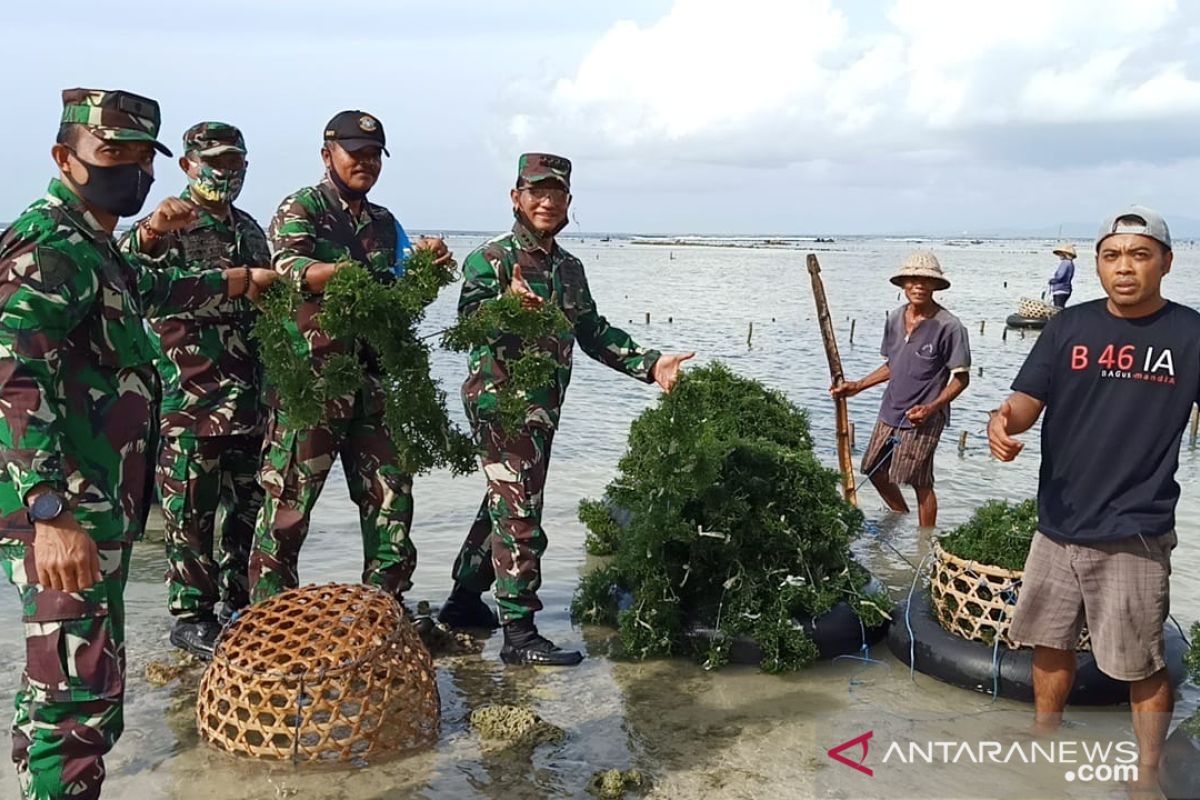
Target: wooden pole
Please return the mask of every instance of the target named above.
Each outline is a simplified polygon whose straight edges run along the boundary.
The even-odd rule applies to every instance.
[[[854,423],[849,423],[849,431],[850,445],[852,450],[856,448],[856,429]]]
[[[985,329],[986,321],[981,321],[980,330],[981,337],[984,333]]]
[[[645,312],[645,324],[650,324],[651,318],[650,312]]]
[[[747,342],[747,347],[752,347],[752,340],[754,324],[753,321],[750,321],[748,329]]]
[[[844,382],[844,375],[831,318],[820,272],[820,267],[816,254],[810,253],[807,257],[807,269],[810,274],[820,327],[830,372],[832,385],[838,385]],[[843,476],[843,488],[845,499],[853,505],[858,506],[853,465],[849,418],[846,397],[835,398],[837,442],[839,463]]]
[[[856,319],[851,321],[849,341],[852,346],[854,342],[854,338],[856,323]]]
[[[1200,432],[1200,407],[1194,407],[1191,420],[1190,433],[1190,446],[1194,448],[1197,443],[1197,437]]]
[[[967,431],[963,431],[960,436],[958,449],[961,454],[967,449],[968,433]]]

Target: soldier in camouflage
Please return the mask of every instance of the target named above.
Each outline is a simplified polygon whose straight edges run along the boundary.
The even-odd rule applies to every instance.
[[[11,743],[25,798],[97,798],[100,793],[105,755],[121,734],[125,674],[123,593],[132,541],[142,533],[151,497],[149,460],[156,434],[157,378],[153,366],[154,352],[143,324],[144,314],[211,307],[243,294],[252,299],[277,276],[268,270],[211,271],[187,275],[174,270],[148,271],[122,257],[111,234],[120,217],[138,214],[152,181],[155,150],[170,154],[156,139],[161,117],[155,101],[120,91],[74,89],[63,91],[64,108],[58,139],[51,152],[60,172],[45,196],[28,207],[0,238],[0,477],[0,564],[19,592],[25,628],[26,664],[18,694]],[[190,221],[190,215],[166,200],[153,215],[156,230],[172,231]]]
[[[524,342],[505,335],[469,353],[468,375],[461,394],[479,446],[488,488],[479,511],[453,567],[454,588],[438,618],[452,627],[495,628],[497,620],[480,595],[494,583],[505,639],[500,658],[511,664],[575,665],[583,659],[579,652],[562,650],[538,633],[532,617],[542,606],[536,594],[541,582],[540,560],[548,542],[541,523],[544,487],[551,449],[571,371],[574,345],[577,339],[586,354],[620,372],[668,391],[675,385],[683,362],[695,354],[668,355],[643,347],[600,315],[592,298],[581,262],[556,243],[555,236],[565,227],[570,203],[570,161],[550,154],[529,153],[520,156],[516,187],[510,193],[516,221],[511,232],[493,239],[470,254],[463,265],[464,281],[458,308],[461,316],[472,315],[481,305],[511,291],[519,295],[527,309],[555,302],[573,324],[572,333],[538,343],[559,364],[554,382],[529,396],[525,428],[509,439],[493,423],[497,392],[508,378],[507,360],[520,354]]]
[[[263,497],[257,478],[262,445],[261,366],[249,335],[253,322],[253,306],[243,297],[201,311],[163,315],[150,319],[163,395],[159,411],[161,435],[157,474],[166,534],[168,606],[175,620],[169,639],[177,646],[202,658],[210,658],[222,622],[248,603],[248,562],[255,521]],[[252,216],[234,206],[246,174],[246,146],[240,130],[223,122],[200,122],[184,133],[184,155],[179,162],[189,183],[177,200],[195,211],[194,221],[175,231],[157,230],[152,215],[142,218],[119,243],[122,250],[149,269],[168,269],[191,273],[238,267],[271,267],[266,235]],[[222,529],[216,537],[217,511],[222,513]],[[220,545],[219,562],[214,559],[217,538]]]
[[[359,508],[364,555],[362,580],[400,598],[410,587],[417,554],[409,536],[412,517],[412,476],[402,472],[385,422],[380,368],[372,353],[364,350],[365,386],[353,394],[328,400],[321,423],[312,429],[294,426],[268,387],[269,417],[260,479],[266,494],[258,517],[250,563],[251,600],[256,603],[298,583],[297,560],[310,525],[310,515],[336,458],[341,457],[350,495]],[[317,319],[325,286],[341,265],[352,261],[362,265],[383,281],[391,281],[402,269],[401,230],[389,210],[366,199],[378,178],[386,150],[385,131],[377,118],[360,110],[338,113],[326,126],[321,152],[327,175],[318,185],[299,190],[283,201],[269,227],[276,271],[294,283],[304,298],[296,318],[296,347],[308,353],[316,373],[330,356],[346,352],[348,344],[326,335]],[[414,247],[432,249],[443,263],[452,258],[441,238],[421,238]]]

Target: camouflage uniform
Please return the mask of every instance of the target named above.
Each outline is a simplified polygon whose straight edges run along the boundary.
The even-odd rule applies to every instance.
[[[512,336],[503,336],[469,353],[469,374],[461,390],[464,404],[480,449],[488,490],[454,565],[453,576],[458,585],[473,592],[484,592],[494,581],[502,621],[509,622],[542,609],[536,593],[541,583],[540,559],[548,541],[541,524],[544,487],[553,439],[572,369],[573,350],[576,339],[587,355],[625,374],[652,383],[651,371],[661,353],[639,346],[629,334],[613,326],[596,310],[581,261],[551,241],[547,247],[519,217],[511,232],[488,241],[468,256],[463,265],[464,281],[458,307],[460,316],[469,316],[483,303],[500,296],[508,289],[514,266],[519,265],[525,280],[537,295],[559,306],[573,324],[573,332],[537,344],[558,363],[556,379],[542,390],[529,394],[525,429],[509,440],[489,422],[496,410],[496,390],[507,378],[507,358],[518,354],[524,343]],[[520,159],[519,180],[530,183],[554,178],[569,187],[570,162],[560,157],[528,153]]]
[[[262,446],[261,366],[249,335],[253,320],[253,305],[239,297],[201,312],[157,316],[151,320],[163,393],[160,409],[161,435],[157,475],[165,527],[169,611],[181,620],[210,618],[219,599],[235,610],[248,604],[248,563],[255,522],[264,495],[257,479]],[[231,205],[229,219],[219,219],[197,204],[199,219],[187,228],[158,238],[143,247],[141,221],[120,241],[122,250],[148,268],[193,272],[239,266],[267,267],[271,258],[264,231],[250,215]],[[203,156],[231,152],[246,153],[243,137],[235,127],[217,121],[194,125],[184,136],[185,152]],[[219,564],[213,560],[218,508],[222,513]],[[195,202],[189,188],[180,197]]]
[[[46,196],[32,204],[0,238],[0,465],[0,563],[20,594],[25,629],[26,665],[16,699],[12,752],[25,795],[32,798],[98,798],[104,771],[102,757],[120,736],[125,675],[123,594],[131,542],[142,533],[150,500],[148,457],[156,431],[157,379],[153,366],[154,351],[143,324],[145,312],[213,306],[224,297],[224,278],[221,272],[184,276],[174,271],[150,272],[125,260],[108,234],[66,184],[53,179]],[[83,592],[66,593],[39,586],[33,561],[33,527],[26,514],[25,496],[40,484],[62,492],[74,517],[98,545],[103,579]],[[100,138],[153,141],[160,123],[156,102],[121,92],[66,90],[63,122],[82,124]]]
[[[257,522],[250,564],[251,600],[257,602],[298,584],[297,560],[309,526],[310,515],[334,461],[340,454],[351,498],[359,507],[364,553],[363,581],[398,596],[409,589],[417,555],[409,536],[413,510],[411,477],[399,470],[391,436],[384,422],[379,366],[369,352],[364,352],[365,384],[358,392],[328,401],[322,425],[305,429],[291,426],[268,385],[267,399],[272,406],[260,479],[266,494]],[[306,350],[316,370],[333,354],[346,352],[347,343],[329,338],[316,321],[324,295],[307,291],[304,279],[305,268],[315,262],[357,261],[384,280],[392,280],[397,256],[397,224],[389,210],[364,200],[361,214],[355,219],[327,176],[320,184],[300,190],[283,201],[270,226],[276,270],[293,281],[304,297],[297,316],[296,347]]]

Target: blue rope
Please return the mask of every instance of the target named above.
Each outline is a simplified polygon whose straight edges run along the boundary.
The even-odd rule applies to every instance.
[[[913,596],[915,592],[915,588],[925,566],[933,556],[931,552],[921,562],[914,574],[908,595],[905,611],[905,622],[909,638],[909,651],[910,659],[909,663],[910,675],[910,680],[915,683],[915,635],[911,623],[911,612]]]
[[[999,667],[998,652],[1001,639],[1000,635],[996,635],[994,640],[992,662],[992,674],[993,682],[992,701],[994,702],[998,699],[999,683],[1000,676],[999,673]]]
[[[877,463],[870,471],[865,474],[866,479],[870,479],[883,465],[889,461],[893,454],[896,447],[900,442],[900,438],[895,434],[891,434],[886,442],[889,446],[888,450],[881,455]]]

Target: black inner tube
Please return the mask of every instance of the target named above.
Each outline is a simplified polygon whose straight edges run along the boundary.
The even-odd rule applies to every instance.
[[[911,615],[906,601],[897,608],[888,637],[889,650],[902,662],[911,666],[910,653],[914,654],[917,671],[959,687],[1026,702],[1033,702],[1032,649],[1024,648],[1013,650],[1001,645],[997,650],[982,642],[968,640],[948,632],[934,619],[927,591],[913,597]],[[1077,669],[1075,681],[1068,699],[1069,705],[1110,705],[1129,702],[1129,684],[1102,673],[1090,652],[1082,651],[1077,654]],[[1169,621],[1164,628],[1166,659],[1172,684],[1176,686],[1185,678],[1184,657],[1187,646],[1182,633]]]
[[[869,627],[862,623],[852,607],[846,601],[841,601],[824,614],[797,621],[817,646],[819,660],[829,660],[842,655],[852,655],[862,651],[864,644],[868,647],[882,640],[888,630],[889,622],[886,618],[880,625]],[[729,658],[731,663],[757,665],[762,661],[763,653],[755,641],[747,635],[736,635],[732,641]],[[689,629],[688,637],[696,647],[706,648],[716,631],[708,626],[696,625]],[[864,593],[874,593],[882,590],[883,585],[873,577],[864,588]]]

